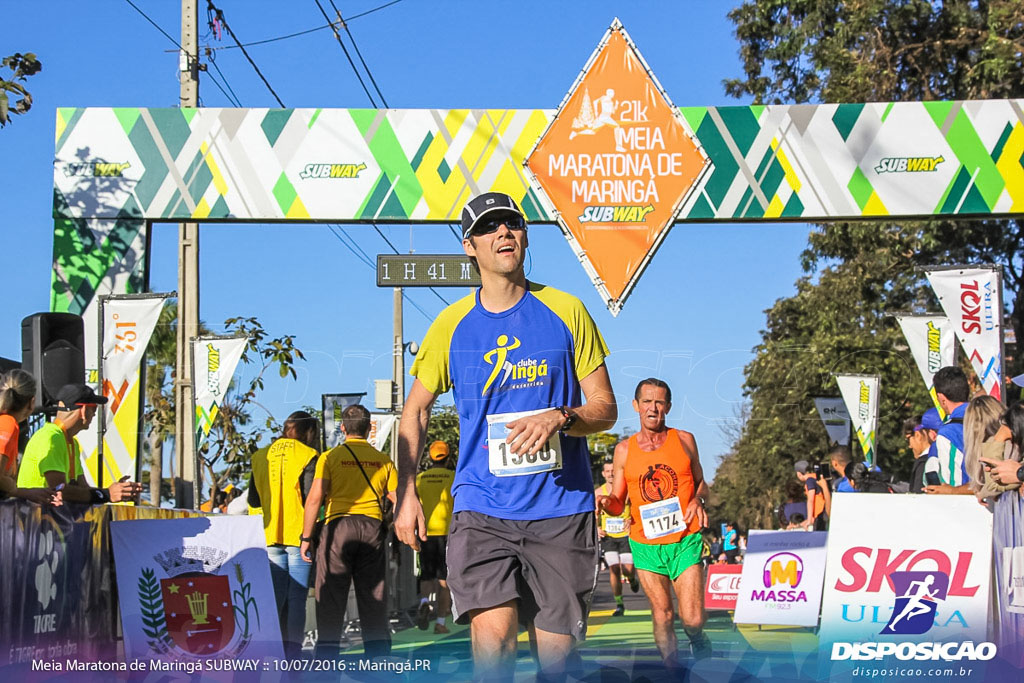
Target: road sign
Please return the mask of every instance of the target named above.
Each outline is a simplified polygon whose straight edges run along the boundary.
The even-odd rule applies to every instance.
[[[472,287],[481,285],[479,275],[465,255],[447,254],[378,254],[377,259],[377,287],[432,287],[455,286]]]

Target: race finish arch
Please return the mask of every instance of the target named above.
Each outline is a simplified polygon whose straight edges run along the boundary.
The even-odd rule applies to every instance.
[[[149,226],[154,221],[244,222],[457,223],[463,204],[477,193],[494,190],[512,195],[533,223],[557,223],[613,315],[618,313],[674,222],[808,222],[879,218],[992,217],[1024,214],[1024,100],[1006,100],[710,107],[674,106],[618,20],[614,21],[558,109],[284,109],[58,108],[54,173],[54,256],[51,309],[85,316],[88,366],[94,365],[98,296],[146,291]],[[141,398],[137,377],[129,392],[139,400],[123,400],[106,439],[121,438],[132,454]],[[96,453],[96,444],[83,443],[85,453]]]

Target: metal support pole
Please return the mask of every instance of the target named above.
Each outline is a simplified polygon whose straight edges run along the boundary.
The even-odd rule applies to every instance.
[[[198,334],[199,314],[199,244],[198,223],[181,223],[179,229],[178,268],[178,317],[176,359],[175,402],[176,412],[175,439],[176,457],[180,479],[175,482],[176,507],[197,508],[199,503],[199,472],[196,466],[196,453],[194,433],[194,414],[189,410],[194,403],[190,340]],[[184,49],[181,59],[180,90],[180,107],[198,107],[198,61],[197,0],[181,0],[181,45]]]

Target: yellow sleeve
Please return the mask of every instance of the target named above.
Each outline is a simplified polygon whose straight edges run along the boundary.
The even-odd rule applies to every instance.
[[[436,395],[447,392],[451,387],[451,377],[449,365],[449,353],[452,336],[457,326],[475,304],[475,291],[447,307],[432,323],[425,336],[415,359],[410,369],[410,374],[420,380],[426,389]]]
[[[330,482],[330,470],[326,467],[329,451],[320,455],[317,461],[315,470],[314,479],[323,479]]]
[[[574,360],[577,379],[582,380],[603,364],[609,350],[596,324],[582,302],[576,297],[553,288],[535,283],[530,283],[532,293],[562,319],[570,331],[574,342]]]

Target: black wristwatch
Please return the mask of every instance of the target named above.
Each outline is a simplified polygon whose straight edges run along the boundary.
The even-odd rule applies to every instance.
[[[568,406],[561,406],[556,409],[562,414],[564,421],[558,431],[566,435],[576,422],[578,418],[578,416],[569,410]]]
[[[1017,478],[1019,482],[1024,482],[1024,465],[1021,465],[1018,469],[1016,473]]]
[[[300,535],[300,543],[303,542],[310,542],[312,541],[312,537],[308,537]]]

